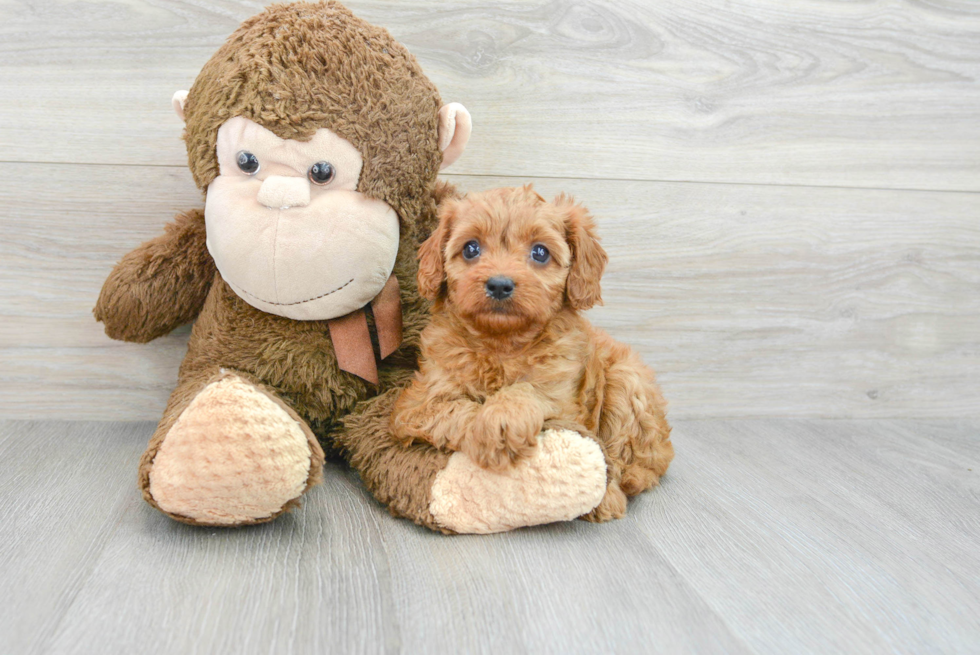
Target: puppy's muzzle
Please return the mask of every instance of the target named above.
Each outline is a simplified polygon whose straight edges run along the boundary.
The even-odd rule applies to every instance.
[[[515,288],[515,283],[511,278],[503,276],[495,276],[488,279],[485,286],[487,296],[497,301],[506,300],[512,296]]]

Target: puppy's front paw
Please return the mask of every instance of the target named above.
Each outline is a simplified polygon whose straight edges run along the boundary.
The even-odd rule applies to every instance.
[[[614,481],[607,486],[605,494],[599,505],[587,514],[582,516],[582,519],[593,522],[606,522],[624,517],[627,509],[627,497],[620,487],[618,483]]]
[[[512,407],[494,403],[485,405],[477,416],[467,436],[460,445],[460,451],[468,456],[481,467],[494,471],[502,471],[532,454],[537,444],[537,436],[542,429],[543,419],[530,413],[523,414]]]

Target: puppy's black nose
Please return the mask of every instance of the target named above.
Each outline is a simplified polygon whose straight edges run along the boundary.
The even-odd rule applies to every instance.
[[[514,282],[511,278],[502,276],[493,276],[486,283],[486,294],[490,297],[496,300],[504,300],[512,296],[515,286]]]

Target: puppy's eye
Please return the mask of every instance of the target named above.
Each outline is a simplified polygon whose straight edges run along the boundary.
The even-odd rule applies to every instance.
[[[464,245],[462,251],[462,255],[465,260],[472,260],[480,256],[481,250],[479,242],[475,240],[471,240]]]
[[[532,246],[530,254],[534,261],[542,264],[548,262],[550,258],[550,252],[544,245],[539,243]]]
[[[336,172],[332,164],[324,160],[313,165],[309,170],[309,178],[314,184],[321,185],[325,185],[334,179]]]
[[[240,170],[247,175],[254,175],[259,169],[259,162],[256,156],[252,153],[245,151],[240,151],[237,155],[237,164]]]

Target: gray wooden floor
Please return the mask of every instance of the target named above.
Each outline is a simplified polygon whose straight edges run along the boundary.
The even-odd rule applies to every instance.
[[[239,23],[267,3],[262,0],[4,0],[0,9],[0,653],[298,653],[455,652],[980,653],[980,23],[980,4],[968,1],[698,0],[348,0],[355,13],[386,27],[414,53],[446,101],[460,101],[474,114],[474,138],[447,177],[469,191],[533,181],[542,194],[569,192],[594,212],[611,261],[593,321],[636,348],[659,373],[674,424],[677,458],[661,488],[636,500],[626,519],[600,527],[579,522],[486,537],[440,537],[387,516],[346,466],[334,463],[301,510],[264,527],[215,531],[178,525],[144,505],[135,488],[136,462],[176,380],[189,328],[146,345],[113,343],[90,316],[102,282],[117,260],[182,210],[201,206],[170,101]]]
[[[602,526],[575,522],[492,536],[443,537],[388,516],[344,465],[328,465],[325,485],[313,490],[302,509],[270,525],[234,530],[205,530],[174,523],[141,502],[131,477],[152,423],[0,422],[0,653],[435,653],[612,652],[785,653],[978,652],[980,644],[980,420],[684,420],[674,428],[678,457],[662,487],[632,502],[628,518]]]

